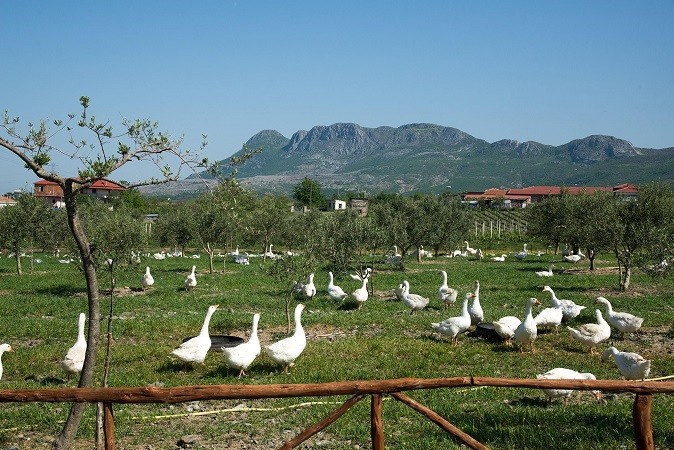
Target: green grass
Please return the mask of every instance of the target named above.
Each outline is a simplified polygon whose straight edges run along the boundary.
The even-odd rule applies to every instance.
[[[615,290],[617,279],[611,255],[601,255],[596,273],[588,273],[586,261],[575,265],[561,262],[561,257],[550,254],[500,263],[457,258],[430,259],[421,264],[408,260],[406,272],[377,270],[373,282],[376,292],[360,311],[334,303],[326,296],[327,270],[316,270],[317,297],[307,302],[303,318],[309,345],[289,375],[284,373],[263,353],[249,370],[249,376],[238,380],[236,371],[226,368],[219,353],[210,353],[204,365],[186,371],[169,354],[184,338],[198,333],[208,304],[221,304],[211,322],[210,333],[248,336],[253,312],[261,312],[260,335],[263,345],[286,335],[284,296],[288,287],[267,275],[259,260],[246,267],[228,263],[226,273],[207,274],[207,260],[175,259],[144,261],[137,270],[117,276],[117,287],[131,287],[130,295],[115,298],[111,386],[302,383],[406,377],[430,378],[460,376],[531,377],[558,366],[593,372],[600,379],[620,379],[616,366],[591,356],[563,330],[538,335],[535,354],[523,354],[472,333],[462,335],[456,348],[430,328],[431,323],[459,313],[458,305],[444,312],[435,294],[441,280],[438,269],[448,270],[449,285],[465,293],[478,278],[486,321],[509,315],[523,316],[524,300],[535,295],[546,305],[550,298],[541,288],[549,283],[558,295],[588,306],[574,324],[594,321],[594,298],[603,294],[618,311],[626,310],[646,318],[643,334],[612,342],[621,350],[636,351],[653,360],[652,377],[674,374],[672,333],[674,288],[669,281],[653,281],[638,272],[633,277],[633,289],[623,294]],[[631,395],[620,394],[599,405],[588,393],[577,393],[566,408],[559,401],[548,404],[540,391],[486,387],[413,391],[408,395],[440,413],[451,422],[493,449],[546,448],[601,449],[632,448]],[[12,259],[0,259],[0,310],[3,318],[0,340],[11,344],[16,351],[3,356],[4,371],[0,389],[57,388],[76,385],[74,379],[67,383],[58,363],[75,339],[78,312],[87,312],[84,279],[73,265],[60,265],[51,257],[40,255],[44,262],[22,278],[13,274]],[[241,401],[215,401],[170,405],[116,405],[116,436],[120,448],[171,448],[183,435],[198,434],[201,438],[195,448],[233,448],[241,442],[258,449],[273,448],[324,417],[348,397]],[[68,404],[32,404],[6,403],[0,410],[0,447],[16,444],[21,448],[48,448],[51,438],[59,432],[68,411]],[[387,449],[460,448],[451,436],[392,398],[385,397],[383,411]],[[352,449],[369,447],[369,402],[366,398],[320,434],[310,440],[306,448]],[[674,396],[656,395],[653,402],[653,425],[656,448],[674,448]],[[392,288],[405,279],[410,280],[412,291],[432,298],[428,309],[411,316],[402,303],[393,301]],[[93,408],[89,408],[81,429],[76,448],[90,448],[94,427]],[[145,293],[137,292],[145,265],[151,265],[156,287]],[[198,287],[189,293],[182,290],[182,282],[194,262],[198,270]],[[215,411],[241,405],[272,410],[228,412],[190,416],[190,410]],[[349,293],[360,285],[341,273],[334,280]],[[551,278],[538,278],[533,271],[547,269],[556,260],[557,274]],[[102,313],[108,313],[108,299],[102,295]],[[293,407],[303,402],[321,402],[307,406]],[[105,276],[101,276],[102,289],[108,286]],[[161,415],[178,415],[170,418],[152,418]],[[102,371],[103,352],[97,368]]]

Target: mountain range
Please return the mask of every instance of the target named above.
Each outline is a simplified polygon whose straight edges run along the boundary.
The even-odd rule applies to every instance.
[[[289,192],[306,176],[319,182],[326,192],[364,192],[369,195],[384,191],[405,193],[420,192],[444,192],[481,191],[490,187],[523,187],[533,185],[580,185],[609,186],[627,182],[637,184],[658,181],[674,184],[674,147],[655,149],[634,147],[630,142],[612,136],[594,135],[556,146],[529,141],[502,140],[490,143],[454,128],[422,123],[391,127],[366,128],[352,123],[339,123],[328,126],[315,126],[310,131],[299,130],[289,138],[274,130],[264,130],[251,137],[244,145],[252,149],[262,147],[263,151],[239,167],[237,177],[243,185],[260,192]],[[206,188],[194,175],[185,180],[159,188],[176,195]],[[222,161],[225,173],[231,172],[227,159]],[[145,191],[153,195],[154,188]]]

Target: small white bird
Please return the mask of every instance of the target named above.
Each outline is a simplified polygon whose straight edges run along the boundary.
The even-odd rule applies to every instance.
[[[497,262],[504,262],[507,256],[506,254],[502,254],[501,256],[495,256],[491,258],[492,261]]]
[[[209,332],[209,324],[212,316],[219,306],[218,304],[209,306],[199,335],[185,341],[179,347],[172,351],[172,354],[179,358],[181,360],[188,363],[203,363],[208,352],[211,346],[211,340]]]
[[[458,335],[463,332],[469,329],[471,322],[470,316],[468,310],[468,302],[475,295],[469,291],[465,296],[462,305],[462,312],[461,316],[451,317],[439,323],[431,323],[432,327],[442,334],[449,335],[453,344],[458,345]]]
[[[150,272],[150,270],[149,265],[146,269],[145,273],[142,278],[142,282],[143,290],[144,290],[154,285],[154,279]]]
[[[261,352],[261,347],[257,332],[260,314],[256,313],[253,318],[251,333],[248,341],[232,347],[221,347],[227,366],[235,369],[239,369],[239,377],[246,376],[245,372]]]
[[[562,309],[564,321],[569,321],[573,319],[579,315],[583,309],[587,308],[581,305],[577,305],[574,301],[563,299],[559,299],[554,292],[551,287],[546,285],[543,289],[543,292],[547,292],[551,294],[551,306]]]
[[[451,306],[457,301],[458,290],[448,287],[447,280],[447,272],[444,270],[439,270],[442,275],[442,283],[438,290],[438,296],[443,303],[445,309]]]
[[[638,331],[641,327],[644,319],[631,314],[630,313],[613,311],[612,306],[608,299],[602,297],[598,297],[595,302],[606,305],[606,321],[620,332],[621,337],[626,333],[632,333]]]
[[[328,274],[329,280],[327,288],[327,292],[330,298],[335,301],[342,301],[349,295],[339,286],[334,284],[333,272],[329,271]]]
[[[597,323],[589,323],[581,325],[577,328],[567,327],[570,331],[573,338],[579,342],[590,347],[590,353],[594,355],[594,346],[610,338],[611,330],[610,326],[604,319],[599,309],[596,309],[596,317]]]
[[[4,343],[0,345],[0,379],[2,378],[3,372],[2,355],[6,352],[14,352],[10,344]]]
[[[542,277],[552,277],[553,275],[553,268],[556,266],[552,265],[551,265],[549,269],[550,270],[536,271],[535,273],[537,276]]]
[[[513,338],[520,348],[520,352],[524,352],[524,345],[529,344],[532,353],[535,352],[534,343],[537,337],[537,329],[536,324],[532,315],[532,309],[534,305],[540,305],[540,302],[535,298],[529,298],[526,304],[525,311],[525,318],[515,330]]]
[[[61,368],[66,372],[68,379],[73,375],[75,375],[81,372],[83,367],[87,346],[84,330],[86,317],[84,313],[80,313],[78,319],[78,333],[76,342],[67,352],[64,359],[61,363]]]
[[[605,362],[611,357],[613,357],[620,372],[628,380],[643,380],[649,375],[651,364],[651,360],[647,360],[637,353],[627,352],[622,352],[611,346],[602,353],[601,359]]]
[[[193,264],[191,273],[187,276],[184,282],[184,286],[186,291],[187,291],[192,288],[193,288],[197,285],[196,272],[195,274],[196,266],[194,265]]]
[[[493,326],[496,333],[505,340],[505,345],[510,346],[512,345],[512,338],[514,337],[514,333],[517,328],[521,323],[520,319],[514,316],[506,316],[501,318],[496,321],[492,322]]]
[[[408,281],[404,279],[403,283],[404,287],[402,296],[402,300],[405,305],[411,309],[411,315],[416,311],[424,309],[429,303],[429,299],[417,294],[412,294],[409,292],[410,286]]]
[[[368,277],[362,280],[362,286],[351,293],[352,297],[357,304],[357,309],[361,309],[364,302],[367,301],[369,294],[367,288]]]
[[[543,374],[537,374],[536,379],[567,380],[577,379],[586,380],[596,380],[596,377],[591,373],[581,373],[574,370],[563,368],[554,368]],[[573,391],[570,389],[543,389],[544,392],[549,400],[559,397],[563,398],[564,405],[566,405]],[[598,401],[601,397],[601,392],[597,390],[590,391]]]
[[[266,347],[265,348],[268,354],[273,361],[284,366],[284,372],[287,373],[289,367],[293,365],[295,360],[299,357],[306,347],[306,337],[301,322],[301,314],[304,308],[304,304],[298,304],[295,309],[294,313],[295,327],[294,335],[276,342]]]
[[[478,280],[475,280],[473,287],[473,300],[471,304],[468,308],[468,310],[471,320],[471,325],[476,325],[484,320],[484,312],[481,306],[480,301],[480,284]]]
[[[316,289],[313,279],[314,281],[314,273],[310,273],[307,278],[307,283],[304,284],[302,288],[302,295],[307,299],[313,299],[316,293]]]

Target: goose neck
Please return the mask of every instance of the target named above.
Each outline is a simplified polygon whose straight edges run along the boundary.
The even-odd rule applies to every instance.
[[[204,336],[209,334],[209,324],[214,311],[209,310],[207,313],[201,330],[200,335]]]

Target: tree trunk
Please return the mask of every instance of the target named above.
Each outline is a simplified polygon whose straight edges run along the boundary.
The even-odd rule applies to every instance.
[[[98,283],[94,261],[88,239],[81,225],[76,199],[77,192],[73,191],[72,180],[67,180],[63,187],[69,227],[79,250],[83,271],[86,279],[89,316],[87,346],[85,359],[79,382],[78,387],[91,387],[94,375],[96,358],[100,333],[100,312]],[[87,403],[73,403],[61,434],[57,438],[52,445],[52,449],[65,450],[71,448]]]
[[[206,252],[208,254],[209,260],[209,273],[212,274],[214,269],[213,266],[213,255],[214,251],[210,243],[206,243],[203,247],[203,248]]]
[[[21,276],[22,274],[21,259],[20,254],[20,250],[19,252],[18,250],[14,252],[15,256],[16,264],[17,275]]]
[[[627,266],[626,266],[622,269],[624,270],[622,279],[621,280],[620,290],[622,291],[626,291],[629,289],[631,278],[631,267]]]
[[[594,250],[590,249],[586,249],[587,253],[587,255],[590,265],[590,271],[593,271],[595,268],[594,264],[595,254]]]

